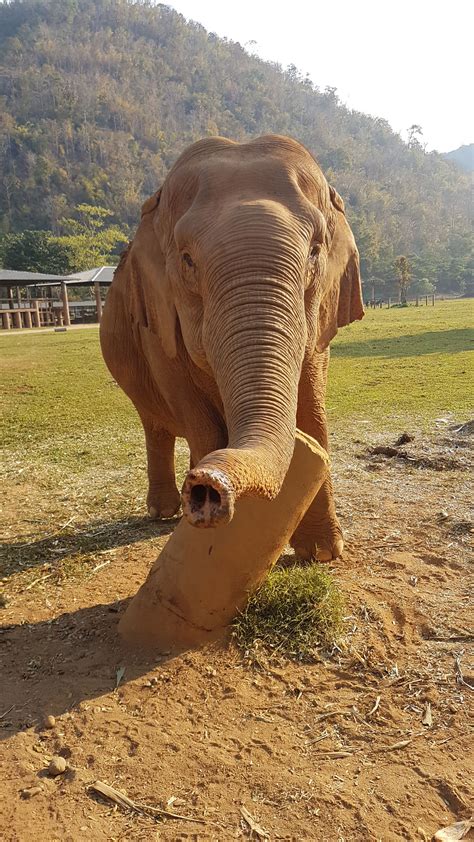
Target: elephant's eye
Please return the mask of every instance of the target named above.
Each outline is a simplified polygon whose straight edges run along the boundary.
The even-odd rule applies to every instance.
[[[311,262],[314,262],[319,256],[322,247],[320,243],[316,243],[314,244],[313,244],[310,250],[309,258]]]
[[[190,267],[194,267],[194,263],[189,253],[185,252],[182,255],[182,259],[184,263]]]

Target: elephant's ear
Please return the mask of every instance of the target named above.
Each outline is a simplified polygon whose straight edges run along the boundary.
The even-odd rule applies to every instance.
[[[131,300],[132,316],[139,324],[158,336],[165,352],[168,357],[173,358],[177,355],[176,334],[177,315],[169,279],[166,269],[166,263],[154,225],[156,212],[159,206],[161,189],[144,203],[141,212],[141,221],[131,248]]]
[[[324,350],[340,328],[362,318],[364,314],[358,252],[352,232],[345,216],[343,200],[332,186],[330,189],[332,214],[328,224],[328,230],[330,241],[325,276],[322,280],[322,286],[318,317],[318,331],[316,347],[318,351]]]

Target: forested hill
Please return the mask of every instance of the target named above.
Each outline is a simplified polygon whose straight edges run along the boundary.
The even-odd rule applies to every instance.
[[[239,140],[271,131],[297,137],[314,153],[329,178],[344,197],[360,248],[365,278],[393,279],[395,257],[408,255],[414,275],[435,281],[440,289],[461,289],[468,276],[469,178],[437,153],[425,153],[414,131],[409,146],[394,134],[386,121],[349,110],[339,103],[335,89],[320,90],[294,68],[285,69],[248,55],[239,44],[223,40],[165,6],[124,0],[14,0],[0,5],[0,179],[0,225],[3,232],[44,228],[62,234],[62,219],[72,216],[77,205],[88,204],[113,210],[117,223],[135,228],[143,199],[155,190],[182,149],[192,141],[205,135],[221,134]]]
[[[456,163],[461,168],[467,172],[474,172],[474,144],[470,144],[461,146],[455,150],[445,153],[444,157]]]

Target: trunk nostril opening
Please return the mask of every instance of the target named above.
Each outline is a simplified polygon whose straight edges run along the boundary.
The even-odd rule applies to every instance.
[[[191,492],[191,504],[195,507],[201,507],[204,503],[206,499],[206,493],[207,489],[205,485],[199,484],[192,487]]]
[[[221,503],[221,497],[218,491],[211,486],[202,484],[199,484],[192,487],[190,497],[192,509],[202,508],[206,502],[208,500],[211,505],[220,507]]]
[[[209,486],[209,498],[211,503],[217,506],[221,506],[221,497],[218,491],[211,486],[210,488]]]
[[[197,468],[191,470],[185,480],[182,491],[183,514],[191,525],[204,528],[213,527],[227,523],[232,519],[234,508],[234,491],[226,475],[218,470],[201,470]]]

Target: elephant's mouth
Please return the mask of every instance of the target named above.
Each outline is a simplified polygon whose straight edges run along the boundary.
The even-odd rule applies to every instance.
[[[182,502],[183,514],[191,525],[201,528],[208,528],[226,524],[231,521],[234,513],[235,492],[229,479],[222,471],[218,470],[196,468],[190,471],[187,476],[182,489]]]

